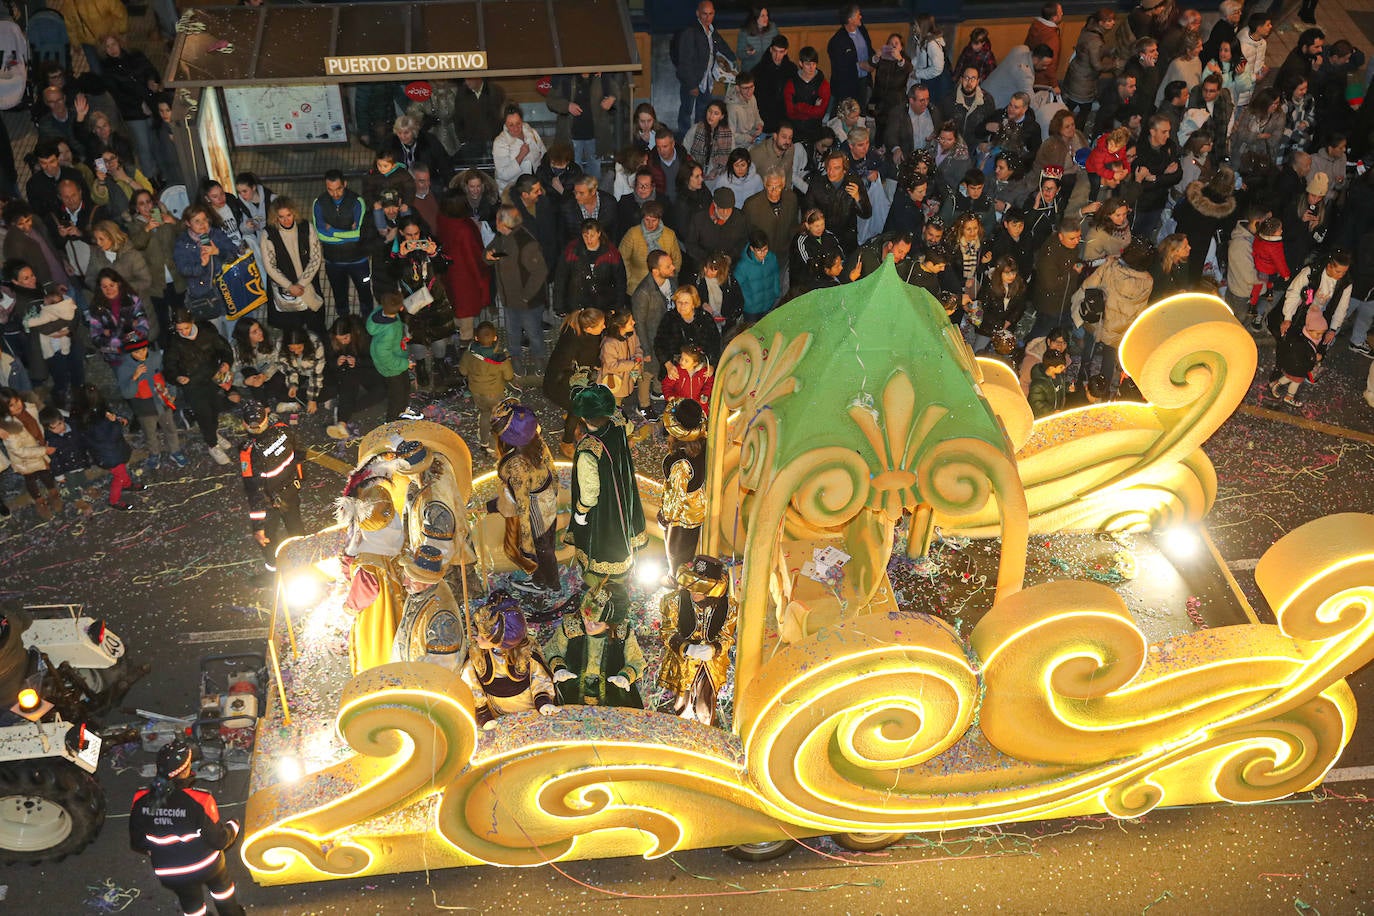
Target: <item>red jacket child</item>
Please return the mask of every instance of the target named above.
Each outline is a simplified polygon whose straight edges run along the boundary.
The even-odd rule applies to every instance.
[[[697,348],[689,346],[673,361],[669,364],[671,370],[663,379],[661,383],[663,395],[668,400],[691,398],[699,401],[704,409],[707,407],[714,380],[712,369],[699,352],[691,352]]]
[[[1255,237],[1252,246],[1256,272],[1261,275],[1280,276],[1286,281],[1291,279],[1291,272],[1286,260],[1282,238],[1281,225],[1275,225],[1280,221],[1273,219],[1264,221]]]

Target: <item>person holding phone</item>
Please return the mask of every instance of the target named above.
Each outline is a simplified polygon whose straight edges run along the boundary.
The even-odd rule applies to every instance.
[[[238,249],[223,230],[213,227],[209,211],[203,204],[193,204],[183,212],[184,232],[176,239],[173,249],[173,260],[176,268],[187,281],[186,307],[197,321],[209,321],[227,340],[232,334],[232,324],[226,317],[225,304],[215,285],[225,262],[233,257]]]

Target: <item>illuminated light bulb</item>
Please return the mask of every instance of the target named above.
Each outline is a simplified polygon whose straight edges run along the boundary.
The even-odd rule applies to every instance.
[[[285,756],[278,761],[276,769],[279,779],[285,783],[292,783],[299,780],[304,772],[300,761],[294,756]]]
[[[636,564],[636,579],[639,584],[646,587],[658,585],[663,573],[662,567],[656,560],[648,559],[641,559]]]
[[[40,697],[37,691],[32,688],[25,688],[18,693],[17,702],[21,710],[28,712],[37,708],[40,702]]]
[[[289,606],[296,609],[303,609],[314,605],[319,599],[322,591],[319,582],[314,576],[307,574],[302,574],[287,580],[283,587],[283,596]]]
[[[1178,527],[1167,530],[1164,534],[1164,549],[1168,554],[1176,559],[1187,559],[1197,555],[1202,545],[1201,538],[1194,529],[1187,527]]]

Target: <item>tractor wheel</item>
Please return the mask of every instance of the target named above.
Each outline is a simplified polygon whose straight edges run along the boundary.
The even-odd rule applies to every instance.
[[[59,861],[84,849],[99,833],[105,818],[105,800],[101,787],[94,777],[62,758],[44,758],[0,763],[0,863],[7,864]]]

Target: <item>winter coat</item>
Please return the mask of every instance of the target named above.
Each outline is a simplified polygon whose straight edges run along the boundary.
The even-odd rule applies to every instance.
[[[722,252],[733,255],[746,246],[750,227],[741,209],[733,208],[727,220],[722,224],[715,219],[716,209],[713,205],[705,211],[695,214],[688,227],[684,240],[687,252],[698,269],[714,252]]]
[[[502,350],[497,350],[490,354],[478,353],[474,345],[465,351],[459,363],[459,372],[467,379],[469,389],[473,395],[497,401],[505,396],[507,384],[514,380],[514,369],[508,353]]]
[[[1232,230],[1227,251],[1227,286],[1231,295],[1244,299],[1260,281],[1256,267],[1253,248],[1255,236],[1247,222],[1241,221]]]
[[[1256,119],[1248,109],[1239,112],[1229,138],[1231,158],[1242,171],[1246,168],[1246,155],[1252,155],[1255,161],[1274,165],[1283,134],[1284,116],[1282,108],[1272,113],[1265,113]],[[1268,138],[1262,138],[1260,134],[1268,134]]]
[[[1223,89],[1214,101],[1212,114],[1205,123],[1214,140],[1211,158],[1217,162],[1227,157],[1227,145],[1231,122],[1235,114],[1235,105],[1229,90]],[[1188,109],[1205,109],[1205,104],[1202,98],[1201,87],[1197,86],[1192,89],[1189,98]]]
[[[619,73],[606,72],[599,74],[593,73],[584,80],[580,74],[566,74],[554,77],[545,100],[547,107],[556,114],[556,141],[571,142],[573,138],[573,117],[569,112],[569,105],[581,95],[584,116],[590,113],[594,140],[598,154],[607,154],[615,150],[615,124],[627,100],[623,78]],[[602,108],[602,101],[607,98],[614,98],[615,102],[610,109]]]
[[[39,472],[49,468],[49,460],[44,442],[36,438],[16,420],[7,415],[0,420],[8,436],[0,442],[8,456],[13,470],[18,474],[25,475]],[[24,407],[36,423],[38,419],[38,409],[35,405],[26,403]]]
[[[740,29],[737,38],[736,49],[740,74],[748,72],[764,61],[769,59],[768,49],[774,37],[778,35],[778,27],[771,21],[764,30],[755,34],[746,28]]]
[[[176,268],[173,258],[173,249],[179,232],[176,224],[159,223],[154,226],[136,217],[129,222],[127,231],[134,248],[143,254],[152,285],[151,294],[154,298],[162,298],[169,273],[174,290],[183,294],[186,289],[186,280]]]
[[[984,135],[986,122],[998,119],[998,111],[996,100],[980,86],[972,96],[968,96],[960,89],[955,90],[952,117],[958,126],[961,140],[972,149]]]
[[[288,389],[295,388],[297,399],[309,402],[318,400],[323,381],[326,363],[324,346],[320,340],[308,332],[308,339],[301,356],[297,357],[287,351],[279,357],[281,371]]]
[[[600,366],[600,353],[602,334],[579,333],[574,327],[565,327],[560,334],[546,365],[544,377],[543,391],[553,403],[566,411],[571,409],[570,381],[572,377],[579,368],[595,371]]]
[[[1065,98],[1080,103],[1089,103],[1095,98],[1100,80],[1112,74],[1114,61],[1110,56],[1106,44],[1106,33],[1101,25],[1095,23],[1084,28],[1078,36],[1073,57],[1068,66],[1062,86],[1062,92]]]
[[[182,231],[174,241],[173,259],[176,269],[187,281],[187,299],[191,301],[218,299],[218,292],[214,283],[225,264],[237,256],[238,246],[221,230],[212,228],[208,234],[219,252],[202,265],[200,243],[186,231]],[[223,315],[223,303],[218,307]]]
[[[566,314],[579,308],[594,307],[608,313],[624,309],[627,298],[625,268],[618,249],[604,235],[597,251],[590,251],[580,236],[568,243],[558,267],[556,287],[560,294],[560,314]]]
[[[164,372],[169,382],[181,384],[176,380],[182,377],[189,378],[192,385],[210,385],[222,364],[233,365],[234,357],[229,344],[209,321],[199,320],[195,322],[197,332],[195,339],[187,339],[174,332],[171,337],[164,359]]]
[[[1292,273],[1287,260],[1283,240],[1279,239],[1270,240],[1255,235],[1252,248],[1254,268],[1257,274],[1267,276],[1277,276],[1287,280],[1291,278]]]
[[[711,294],[710,283],[704,275],[698,275],[692,284],[698,292],[702,308],[712,315],[718,328],[723,330],[732,327],[743,316],[745,303],[743,291],[733,275],[727,275],[724,282],[717,284],[720,302],[718,306],[711,303]]]
[[[1035,256],[1035,270],[1032,276],[1030,289],[1031,299],[1038,314],[1062,316],[1069,310],[1071,298],[1081,282],[1081,275],[1072,268],[1080,261],[1076,248],[1067,248],[1060,242],[1057,234],[1051,234]]]
[[[1318,363],[1319,346],[1302,333],[1293,333],[1282,336],[1277,345],[1276,358],[1277,367],[1288,379],[1311,381],[1313,371]]]
[[[1033,50],[1040,45],[1045,45],[1053,52],[1053,56],[1035,72],[1035,85],[1058,89],[1059,83],[1056,75],[1058,62],[1061,58],[1062,36],[1059,25],[1039,17],[1032,20],[1023,43]]]
[[[728,123],[733,133],[735,146],[748,148],[756,139],[754,132],[755,128],[761,129],[762,119],[759,111],[757,94],[746,100],[739,92],[737,87],[731,86],[726,93],[725,100],[727,108]]]
[[[627,293],[632,293],[649,272],[647,258],[650,253],[647,240],[641,224],[636,224],[629,229],[621,239],[618,247],[624,266]],[[658,240],[658,249],[666,252],[677,269],[681,269],[683,261],[683,253],[677,235],[671,228],[661,224],[661,234]]]
[[[770,249],[761,262],[755,257],[751,248],[746,247],[738,256],[738,262],[733,269],[733,273],[742,291],[744,300],[743,314],[748,318],[757,319],[772,309],[781,295],[779,270],[777,258]]]
[[[708,372],[708,367],[703,365],[688,373],[675,363],[677,378],[670,378],[665,375],[661,383],[664,397],[670,401],[677,399],[694,399],[706,407],[712,390],[715,377],[714,372]]]
[[[1028,396],[1028,402],[1036,418],[1041,418],[1064,409],[1067,394],[1067,370],[1054,377],[1049,376],[1042,364],[1038,363],[1032,368]]]
[[[501,294],[505,308],[519,310],[537,308],[542,309],[546,302],[547,265],[543,257],[541,247],[533,235],[522,224],[507,235],[498,234],[487,247],[489,251],[502,253],[506,256],[495,261],[493,267],[497,288]]]
[[[1180,153],[1178,146],[1172,139],[1167,139],[1163,145],[1156,149],[1145,138],[1137,145],[1137,155],[1132,167],[1133,183],[1135,171],[1141,167],[1148,169],[1155,179],[1139,185],[1139,196],[1135,208],[1140,212],[1149,212],[1163,209],[1166,205],[1170,190],[1182,180],[1181,166],[1171,172],[1167,170],[1169,165],[1179,163]]]
[[[126,121],[147,119],[158,110],[147,82],[160,80],[160,76],[147,57],[142,52],[128,48],[122,48],[119,57],[105,57],[102,62],[101,78],[104,82],[118,109],[120,117]],[[151,167],[151,163],[143,163],[145,168]]]
[[[1191,278],[1195,280],[1200,278],[1211,240],[1215,238],[1220,249],[1222,239],[1218,234],[1225,229],[1236,209],[1236,199],[1230,194],[1218,202],[1203,192],[1207,185],[1201,181],[1192,181],[1185,190],[1184,199],[1175,206],[1173,216],[1177,223],[1177,230],[1186,236],[1190,244],[1189,269]]]
[[[1018,373],[1019,381],[1023,394],[1029,395],[1031,374],[1035,367],[1040,366],[1047,349],[1047,337],[1038,337],[1027,342]],[[1071,377],[1070,373],[1074,364],[1066,351],[1066,363],[1065,378]]]
[[[367,319],[365,327],[370,338],[369,351],[373,363],[378,373],[385,378],[392,378],[409,372],[409,358],[404,346],[407,333],[404,322],[399,316],[389,317],[384,315],[381,307],[377,307]]]
[[[50,471],[60,480],[67,475],[91,467],[92,460],[79,432],[68,423],[65,432],[59,433],[45,429],[45,441],[47,446],[56,450],[48,458]]]
[[[444,273],[444,283],[455,317],[462,319],[475,317],[491,303],[491,270],[486,261],[479,231],[471,219],[450,217],[441,212],[436,229],[435,240],[449,262]]]
[[[1127,266],[1124,261],[1117,259],[1108,262],[1098,269],[1083,285],[1084,289],[1096,288],[1102,289],[1105,295],[1105,309],[1101,321],[1090,327],[1098,342],[1116,348],[1136,318],[1150,303],[1154,280],[1149,272],[1136,270]]]
[[[836,186],[823,177],[811,183],[806,198],[805,209],[819,208],[824,215],[827,229],[834,233],[844,251],[851,251],[858,246],[858,220],[872,217],[872,206],[863,183],[859,182],[859,198],[856,202],[845,190],[849,175]]]
[[[98,276],[101,270],[108,268],[113,269],[128,283],[134,294],[141,299],[148,300],[153,294],[162,292],[162,283],[154,285],[149,267],[143,254],[131,243],[127,243],[115,251],[115,257],[112,262],[97,246],[93,246],[87,266],[85,278],[86,286],[93,294],[98,293]]]
[[[502,128],[506,97],[504,89],[493,80],[484,80],[480,96],[473,92],[464,81],[457,81],[454,97],[453,120],[459,143],[464,146],[472,145],[483,149],[484,155]]]
[[[700,347],[706,355],[707,361],[713,366],[718,362],[722,348],[720,334],[713,316],[703,308],[698,310],[690,323],[685,322],[676,309],[666,314],[661,321],[653,343],[654,356],[659,366],[660,380],[666,375],[666,363],[676,360],[684,344],[693,343]]]
[[[827,52],[830,68],[831,93],[834,99],[858,98],[860,94],[860,83],[869,80],[869,75],[859,76],[857,50],[855,42],[842,25],[830,38],[827,44]],[[857,30],[868,50],[866,57],[870,59],[877,51],[865,26],[860,25]]]
[[[107,363],[112,366],[119,364],[125,357],[121,350],[122,339],[134,331],[148,339],[156,338],[155,330],[150,327],[150,315],[142,300],[137,295],[123,302],[118,318],[107,308],[91,308],[87,315],[92,346],[98,350]]]
[[[776,211],[764,192],[756,194],[743,203],[742,211],[750,228],[761,230],[768,236],[770,250],[780,258],[785,257],[800,221],[798,195],[792,189],[784,187]]]
[[[621,338],[612,333],[607,333],[602,336],[600,359],[597,381],[608,388],[616,398],[624,398],[634,392],[635,388],[631,373],[642,366],[645,354],[637,332],[632,331],[628,337]]]
[[[78,427],[78,435],[81,443],[88,452],[96,465],[104,469],[112,469],[126,463],[132,455],[131,449],[124,435],[124,426],[117,421],[111,420],[102,413],[92,418],[88,424]]]
[[[1124,235],[1111,231],[1103,227],[1095,226],[1090,229],[1085,238],[1083,258],[1086,263],[1093,264],[1111,256],[1120,255],[1132,238],[1128,227]]]
[[[128,12],[122,0],[64,0],[60,8],[67,27],[68,36],[72,46],[85,45],[97,45],[106,34],[124,35],[128,29]]]

